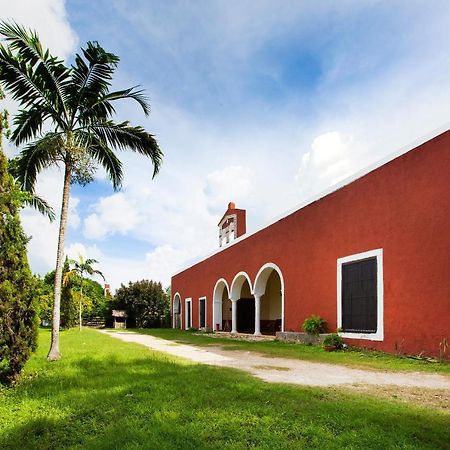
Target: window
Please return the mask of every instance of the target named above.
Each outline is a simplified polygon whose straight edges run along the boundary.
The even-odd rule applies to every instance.
[[[338,303],[337,307],[338,313],[338,327],[343,329],[342,337],[375,340],[383,340],[383,285],[382,248],[338,259],[337,263],[338,275],[337,285]]]
[[[190,298],[185,300],[185,329],[188,329],[192,327],[192,299]]]
[[[206,328],[206,297],[203,297],[199,299],[199,328]]]

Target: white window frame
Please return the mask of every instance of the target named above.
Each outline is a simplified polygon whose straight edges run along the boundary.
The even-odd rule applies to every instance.
[[[193,325],[192,306],[192,298],[186,298],[185,301],[185,330],[192,327]],[[188,324],[188,308],[189,306],[190,316],[191,322],[192,323]]]
[[[384,341],[384,291],[383,268],[383,249],[381,248],[344,257],[337,259],[337,322],[338,328],[342,328],[342,267],[344,263],[354,262],[365,259],[376,257],[377,263],[377,331],[374,333],[361,333],[343,332],[339,333],[343,338],[369,340],[374,341]]]
[[[208,328],[207,327],[207,297],[205,296],[201,296],[203,297],[199,297],[198,306],[198,320],[199,328],[204,329]],[[200,303],[203,299],[205,303],[205,323],[204,327],[201,327],[200,320]]]

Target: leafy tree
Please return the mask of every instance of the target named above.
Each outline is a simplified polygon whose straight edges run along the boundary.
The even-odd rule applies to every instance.
[[[159,327],[163,325],[167,309],[170,305],[170,301],[160,282],[145,280],[132,283],[131,281],[127,286],[123,285],[117,290],[114,299],[114,309],[123,309],[127,311],[128,315],[128,322],[131,326],[135,326],[140,328]]]
[[[79,278],[79,284],[80,288],[79,297],[79,329],[81,332],[82,326],[82,314],[83,292],[83,284],[85,275],[98,275],[105,279],[103,275],[100,271],[93,268],[93,264],[98,264],[97,260],[91,258],[85,259],[80,255],[78,260],[69,259],[69,265],[73,265],[73,268],[66,274],[68,278],[75,276]]]
[[[110,91],[112,77],[119,61],[117,56],[104,50],[97,42],[88,42],[80,54],[76,54],[73,65],[69,67],[43,49],[37,34],[14,23],[0,22],[0,35],[6,40],[6,45],[0,44],[0,82],[22,108],[14,119],[12,139],[17,146],[28,143],[17,160],[17,175],[23,189],[34,192],[37,175],[45,168],[56,165],[64,168],[64,178],[56,264],[51,346],[48,356],[49,361],[60,358],[59,342],[60,308],[65,238],[71,183],[77,182],[83,185],[91,181],[97,164],[103,166],[110,178],[115,190],[121,186],[123,176],[121,163],[114,151],[129,149],[150,158],[153,165],[153,177],[158,172],[162,161],[162,154],[154,137],[140,126],[131,126],[128,121],[117,123],[112,120],[115,100],[132,99],[141,106],[145,115],[149,114],[149,103],[142,90],[134,87],[114,92]],[[43,128],[50,130],[44,134]]]
[[[0,270],[0,383],[10,383],[16,380],[30,355],[37,345],[37,319],[36,306],[34,300],[34,281],[28,265],[26,247],[28,240],[21,227],[19,216],[19,211],[25,199],[26,195],[17,188],[12,177],[8,172],[7,159],[1,148],[1,139],[3,134],[5,117],[3,113],[0,113]]]

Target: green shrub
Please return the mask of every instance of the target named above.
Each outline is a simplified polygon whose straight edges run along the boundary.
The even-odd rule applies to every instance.
[[[311,315],[311,316],[305,319],[303,323],[302,328],[306,333],[310,334],[317,335],[326,331],[326,322],[324,319],[317,315]]]
[[[343,338],[336,333],[329,334],[331,335],[326,336],[323,342],[324,347],[325,346],[335,346],[337,350],[338,349],[342,349],[344,345],[344,343]]]
[[[8,171],[6,158],[0,147],[0,383],[10,384],[18,378],[21,370],[37,345],[37,335],[38,319],[35,298],[35,290],[36,286],[28,264],[26,247],[28,242],[28,238],[22,229],[19,216],[19,210],[23,203],[25,194],[18,189]]]

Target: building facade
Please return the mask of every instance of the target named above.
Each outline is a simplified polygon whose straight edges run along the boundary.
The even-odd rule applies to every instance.
[[[245,211],[237,210],[232,202],[219,224],[220,247],[217,251],[172,277],[172,308],[173,326],[185,329],[191,327],[260,334],[281,331],[299,331],[304,319],[313,314],[323,316],[331,332],[339,328],[349,344],[399,353],[438,355],[445,339],[450,340],[450,130],[348,182],[253,233],[245,235]]]

